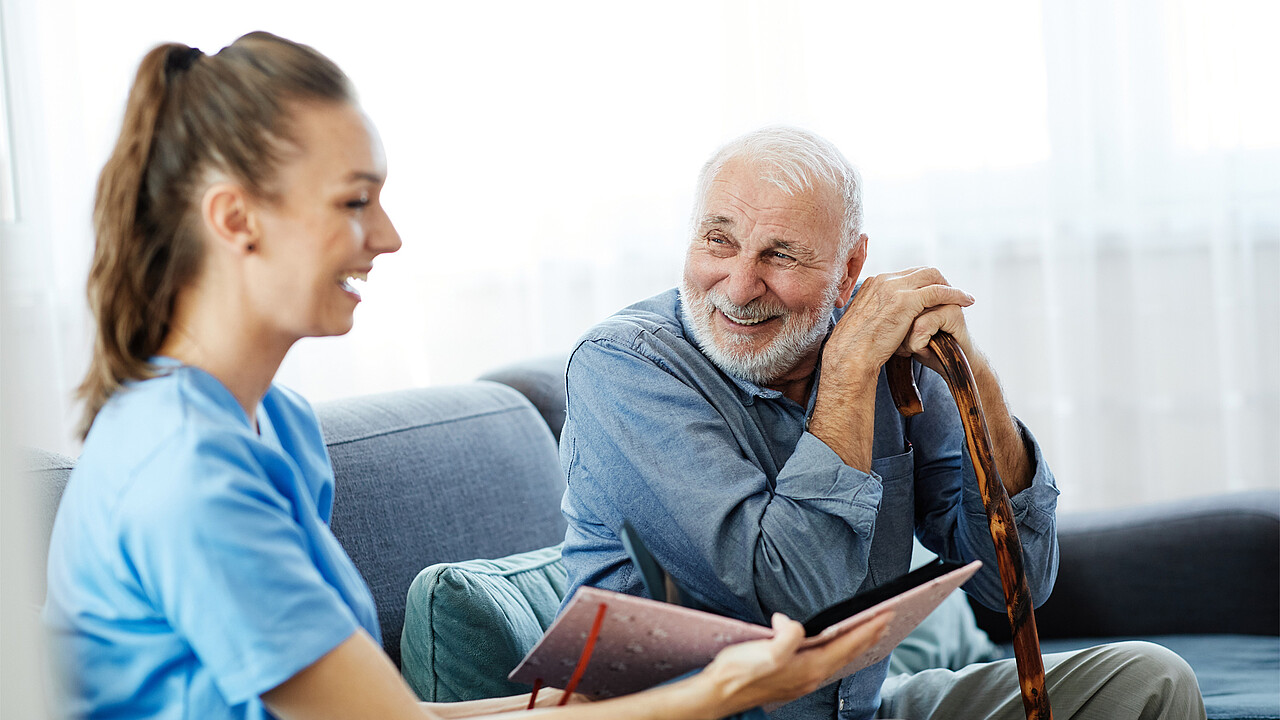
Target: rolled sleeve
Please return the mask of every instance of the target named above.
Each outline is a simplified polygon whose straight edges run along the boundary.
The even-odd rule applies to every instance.
[[[994,544],[972,460],[966,449],[964,431],[954,399],[942,378],[931,370],[917,368],[917,380],[926,411],[909,422],[909,433],[916,448],[916,481],[920,539],[927,548],[941,556],[962,561],[981,560],[985,566],[965,586],[965,590],[989,608],[1003,609],[1004,599]],[[1010,499],[1022,550],[1027,581],[1034,603],[1039,606],[1050,594],[1057,572],[1056,506],[1058,493],[1054,478],[1033,435],[1020,421],[1014,419],[1035,466],[1031,485]]]
[[[1056,535],[1056,511],[1059,492],[1054,477],[1043,456],[1041,447],[1029,429],[1016,416],[1014,420],[1027,447],[1031,452],[1035,469],[1030,486],[1010,498],[1015,520],[1020,526],[1024,525],[1038,533]]]
[[[1009,499],[1022,550],[1025,575],[1034,605],[1038,607],[1049,597],[1056,579],[1058,564],[1058,548],[1056,528],[1056,506],[1059,492],[1038,443],[1027,427],[1015,417],[1014,421],[1028,450],[1032,456],[1035,468],[1031,484]],[[987,607],[999,610],[1004,608],[1005,600],[999,578],[994,543],[991,539],[988,519],[971,461],[965,452],[964,473],[964,502],[966,525],[965,533],[976,555],[987,567],[965,587]]]
[[[882,489],[880,478],[874,474],[861,471],[846,465],[836,452],[820,439],[805,431],[776,481],[778,494],[808,503],[814,508],[833,514],[857,513],[862,510],[873,514],[878,510]]]

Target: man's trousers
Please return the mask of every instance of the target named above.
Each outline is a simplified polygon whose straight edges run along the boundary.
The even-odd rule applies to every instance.
[[[1203,700],[1194,673],[1182,658],[1162,646],[1144,642],[1123,642],[1045,656],[1046,684],[1055,720],[1205,720]],[[1014,659],[993,662],[972,665],[957,671],[938,669],[889,677],[883,685],[879,718],[901,718],[905,720],[952,719],[1025,720]]]

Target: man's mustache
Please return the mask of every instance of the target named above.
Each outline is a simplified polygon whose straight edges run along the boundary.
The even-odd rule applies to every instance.
[[[706,294],[706,298],[710,305],[727,315],[746,320],[762,320],[790,314],[787,309],[778,304],[765,301],[753,301],[745,305],[737,305],[721,293],[709,290]]]

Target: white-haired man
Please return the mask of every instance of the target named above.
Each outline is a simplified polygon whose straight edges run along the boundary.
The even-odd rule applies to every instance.
[[[998,471],[1013,502],[1031,593],[1038,604],[1048,597],[1057,571],[1056,485],[1032,435],[1007,409],[995,374],[968,334],[962,310],[974,300],[932,268],[916,268],[857,281],[867,254],[859,176],[834,146],[818,136],[793,128],[768,128],[732,141],[710,158],[700,178],[682,287],[629,307],[587,332],[572,353],[567,370],[568,404],[560,451],[569,484],[562,506],[569,523],[563,555],[572,589],[585,584],[641,595],[643,586],[618,537],[623,520],[631,521],[659,562],[698,600],[728,615],[763,623],[776,610],[801,618],[908,571],[913,535],[941,557],[985,564],[965,589],[990,607],[1004,608],[995,555],[956,409],[926,343],[940,329],[954,335],[971,362],[992,438]],[[774,718],[949,717],[1021,718],[1024,713],[1012,660],[887,680],[885,661],[775,711]],[[1124,644],[1047,658],[1049,692],[1059,717],[1205,717],[1194,675],[1181,659],[1156,645]],[[927,411],[908,420],[896,412],[881,368],[893,354],[914,356],[913,371]]]

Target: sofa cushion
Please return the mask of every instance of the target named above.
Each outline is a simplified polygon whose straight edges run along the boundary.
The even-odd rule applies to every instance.
[[[1205,703],[1207,718],[1211,720],[1280,720],[1280,637],[1259,635],[1203,635],[1169,635],[1080,639],[1059,639],[1042,641],[1042,652],[1048,654],[1085,648],[1096,645],[1129,640],[1143,640],[1164,646],[1181,656],[1195,672]],[[1012,648],[1007,646],[1005,652],[1012,657]]]
[[[543,419],[528,401],[513,389],[496,383],[478,382],[462,386],[406,390],[324,403],[316,408],[330,453],[336,480],[332,529],[370,587],[377,607],[385,650],[397,665],[407,589],[419,571],[428,565],[484,557],[499,557],[549,546],[563,540],[566,525],[558,509],[564,486],[556,445]]]
[[[567,574],[560,559],[560,545],[498,559],[439,564],[424,569],[414,580],[408,592],[402,640],[402,673],[419,697],[426,701],[445,702],[514,695],[529,691],[529,687],[505,679],[551,624],[567,589]]]

